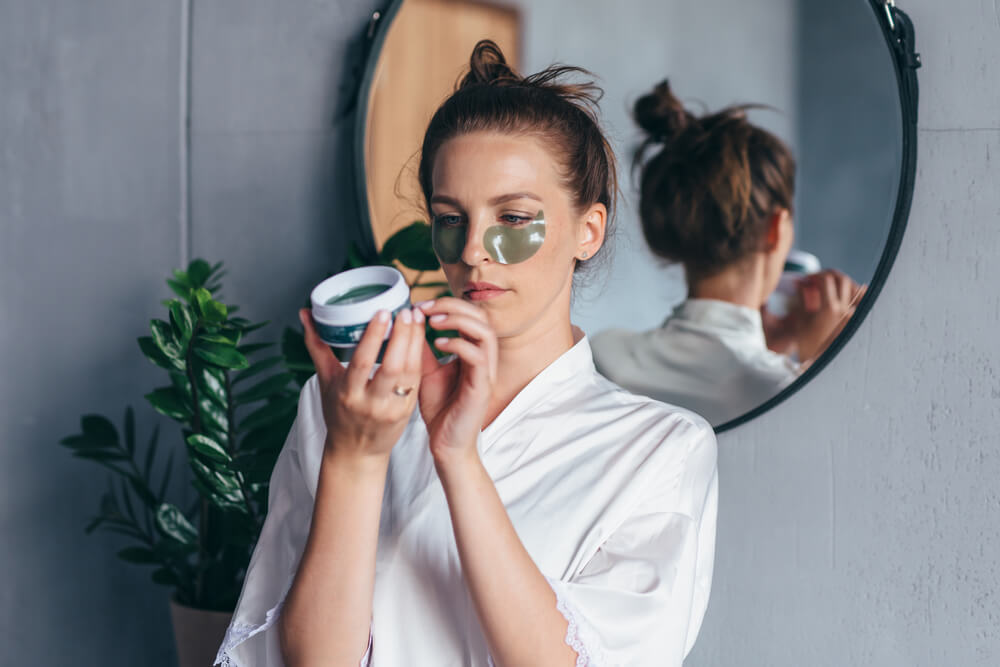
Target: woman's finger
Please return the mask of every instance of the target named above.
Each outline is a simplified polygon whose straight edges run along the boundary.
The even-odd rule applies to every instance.
[[[319,336],[312,318],[311,310],[303,307],[299,312],[299,318],[304,330],[304,341],[308,352],[312,360],[321,384],[325,385],[332,379],[343,373],[343,368],[328,345]]]
[[[405,369],[408,374],[421,374],[423,349],[426,345],[425,321],[425,317],[421,309],[413,308],[413,324],[409,346],[406,359]]]
[[[350,392],[363,391],[366,386],[384,340],[386,332],[390,325],[391,313],[386,310],[380,310],[368,324],[362,337],[354,351],[347,369],[345,381]]]
[[[491,374],[490,361],[485,350],[474,343],[460,338],[439,338],[434,340],[436,346],[445,351],[456,355],[465,367],[470,370],[474,384],[484,386],[488,386]]]
[[[443,297],[430,301],[418,303],[416,306],[422,310],[426,316],[431,316],[435,314],[463,314],[475,319],[483,321],[487,321],[486,315],[484,310],[465,301],[454,297]]]
[[[383,357],[381,366],[376,374],[397,375],[404,371],[412,337],[413,323],[412,310],[404,308],[396,316],[392,332]]]
[[[496,336],[487,322],[458,313],[436,313],[429,318],[429,323],[432,328],[439,330],[456,330],[465,338],[478,342],[489,340]]]

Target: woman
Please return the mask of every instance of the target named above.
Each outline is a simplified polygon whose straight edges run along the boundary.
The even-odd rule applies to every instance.
[[[780,320],[767,315],[764,305],[777,286],[795,234],[792,222],[795,164],[791,151],[775,136],[745,119],[747,107],[733,107],[699,117],[687,111],[664,80],[635,104],[633,117],[648,136],[635,155],[635,165],[640,169],[640,218],[646,242],[657,256],[683,265],[689,294],[658,329],[639,333],[615,329],[594,336],[594,359],[600,372],[629,390],[693,410],[717,426],[756,407],[792,382],[846,323],[862,290],[843,273],[830,269],[807,277],[799,283],[799,297],[788,316]],[[659,149],[647,162],[646,153],[654,146]],[[797,360],[773,350],[797,354]]]
[[[698,632],[708,597],[713,559],[717,490],[715,437],[709,426],[695,415],[621,390],[595,373],[586,336],[570,324],[570,296],[575,268],[600,252],[612,207],[615,182],[613,157],[591,111],[592,87],[558,82],[571,68],[553,68],[523,79],[510,70],[498,48],[489,41],[476,45],[467,75],[432,118],[423,143],[419,176],[431,216],[434,242],[453,294],[397,315],[381,366],[369,377],[390,316],[384,312],[371,323],[345,371],[317,336],[307,310],[300,313],[317,373],[303,388],[296,421],[273,472],[269,510],[219,662],[238,666],[325,665],[680,665]],[[435,341],[454,360],[439,364],[424,339],[425,320],[436,329],[459,331],[461,337]]]

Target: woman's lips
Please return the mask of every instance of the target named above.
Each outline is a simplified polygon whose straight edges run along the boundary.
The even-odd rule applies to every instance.
[[[481,301],[491,299],[499,296],[508,291],[508,290],[492,284],[483,282],[476,282],[474,283],[468,283],[465,287],[463,294],[466,298],[472,301]]]

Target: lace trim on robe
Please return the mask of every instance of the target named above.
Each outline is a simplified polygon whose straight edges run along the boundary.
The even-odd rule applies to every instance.
[[[221,667],[250,667],[241,665],[230,653],[234,648],[251,637],[272,627],[275,621],[279,617],[287,591],[277,605],[266,613],[265,622],[261,625],[238,623],[232,623],[228,629],[213,666],[221,665]],[[359,663],[359,667],[369,667],[373,642],[373,633],[370,631],[367,649]]]
[[[224,667],[250,667],[241,665],[230,653],[235,647],[257,634],[265,631],[272,627],[277,619],[284,604],[285,595],[284,593],[277,605],[271,609],[267,611],[264,623],[259,625],[241,623],[234,621],[228,628],[213,665],[220,665]]]
[[[557,598],[557,610],[561,613],[568,623],[566,635],[563,641],[577,653],[576,667],[602,667],[607,663],[600,645],[600,641],[596,634],[591,627],[581,615],[577,614],[573,606],[561,593],[556,582],[546,577]],[[496,667],[492,657],[488,655],[487,660],[488,667]]]

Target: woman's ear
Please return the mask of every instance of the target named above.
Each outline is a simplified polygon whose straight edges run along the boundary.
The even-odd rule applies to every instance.
[[[791,246],[791,236],[793,233],[793,228],[790,211],[784,208],[778,208],[768,217],[764,251],[770,252],[777,249]]]
[[[576,256],[577,260],[586,260],[594,256],[603,244],[605,235],[607,220],[607,210],[603,203],[594,203],[583,215],[578,232]]]

